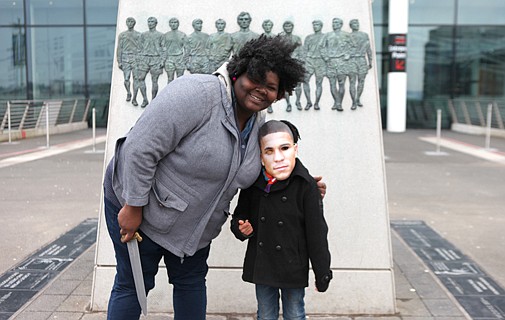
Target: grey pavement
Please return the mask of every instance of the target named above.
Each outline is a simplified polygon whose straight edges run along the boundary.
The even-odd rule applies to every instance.
[[[505,205],[505,163],[492,162],[464,153],[443,149],[448,155],[427,155],[426,151],[435,151],[435,146],[417,139],[422,136],[435,135],[433,130],[409,130],[405,133],[395,134],[384,132],[389,211],[391,220],[421,220],[472,259],[500,285],[505,288],[505,227],[505,217],[503,209]],[[89,153],[90,145],[83,148],[31,161],[0,168],[1,204],[0,218],[4,225],[4,239],[10,240],[0,242],[2,257],[0,261],[0,273],[4,273],[31,254],[60,236],[87,218],[96,218],[98,213],[103,165],[103,153]],[[309,315],[308,319],[425,319],[461,319],[470,318],[459,304],[433,273],[398,234],[392,229],[392,243],[396,292],[397,314],[391,315]],[[95,246],[92,246],[76,259],[16,313],[10,319],[105,319],[105,314],[88,311],[91,293]],[[24,140],[14,144],[0,144],[0,161],[44,149],[46,142],[45,137]],[[91,137],[90,129],[51,137],[51,145],[67,145]],[[443,131],[442,136],[473,146],[484,146],[484,137]],[[207,320],[245,320],[256,319],[252,314],[211,314]],[[505,152],[505,139],[493,138],[490,145],[500,152]],[[171,314],[151,314],[141,319],[172,319]],[[102,142],[96,149],[105,149]],[[104,129],[97,134],[106,134]]]

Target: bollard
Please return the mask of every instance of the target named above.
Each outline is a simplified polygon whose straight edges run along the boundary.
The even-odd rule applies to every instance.
[[[92,110],[92,125],[93,143],[92,153],[96,152],[96,110],[94,107]]]
[[[437,122],[436,126],[437,138],[436,149],[436,153],[440,153],[441,135],[441,109],[437,109]]]
[[[13,143],[12,142],[11,124],[11,109],[10,102],[8,102],[7,107],[8,126],[8,132],[9,144]]]
[[[48,148],[50,147],[49,130],[49,105],[50,104],[46,103],[46,136],[46,148]]]
[[[433,153],[433,151],[426,151],[425,153],[426,155],[435,156],[446,156],[449,154],[441,151],[441,142],[442,144],[441,135],[442,115],[442,111],[441,109],[437,109],[436,128],[436,137],[434,142],[431,138],[428,138],[430,143],[434,143],[436,145],[436,149]]]
[[[486,131],[485,148],[486,150],[490,150],[490,145],[491,129],[492,111],[492,107],[493,107],[492,103],[490,103],[488,104],[487,113],[487,117],[486,122],[487,120],[486,127]]]

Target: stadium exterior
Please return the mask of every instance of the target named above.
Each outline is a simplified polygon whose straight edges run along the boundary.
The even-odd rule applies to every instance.
[[[116,31],[117,0],[0,0],[0,101],[0,114],[4,114],[7,100],[80,99],[91,99],[91,106],[95,108],[98,126],[106,126]],[[500,109],[504,109],[505,93],[505,0],[403,0],[408,2],[408,18],[406,71],[407,75],[406,105],[407,111],[406,122],[407,128],[434,128],[436,109],[442,109],[444,116],[443,127],[449,127],[453,116],[450,106],[469,105],[495,103]],[[373,0],[372,4],[374,21],[375,50],[379,77],[383,126],[386,127],[387,111],[387,75],[390,70],[390,46],[389,25],[398,17],[390,16],[389,0]],[[323,32],[331,31],[330,24],[325,24]],[[161,26],[168,28],[168,21],[159,22]],[[231,30],[234,26],[230,24],[227,28]]]

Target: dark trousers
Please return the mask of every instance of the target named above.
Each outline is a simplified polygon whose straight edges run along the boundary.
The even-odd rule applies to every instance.
[[[279,317],[279,297],[282,301],[283,317],[284,320],[306,320],[304,299],[305,293],[305,288],[280,288],[264,285],[256,284],[256,294],[258,306],[257,317],[258,320],[277,320]]]
[[[146,294],[155,286],[155,277],[162,257],[167,269],[169,283],[173,285],[173,301],[175,320],[205,320],[207,302],[205,278],[208,271],[207,259],[210,251],[210,245],[198,251],[192,256],[181,259],[155,243],[140,231],[143,241],[139,243],[139,247]],[[120,209],[115,206],[105,198],[105,216],[109,234],[113,242],[117,264],[115,280],[109,301],[107,320],[120,320],[139,319],[141,311],[137,298],[136,291],[129,256],[126,243],[121,243],[120,228],[118,224],[117,217]]]

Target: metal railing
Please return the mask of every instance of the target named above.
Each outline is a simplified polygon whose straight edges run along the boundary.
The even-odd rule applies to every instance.
[[[7,134],[11,143],[13,133],[18,133],[26,134],[27,131],[36,131],[41,130],[49,133],[49,128],[53,128],[74,123],[87,123],[88,116],[91,100],[79,99],[64,99],[60,100],[12,100],[0,107],[0,134]]]
[[[488,110],[491,109],[491,118],[490,116],[491,123],[490,127],[496,129],[505,130],[503,119],[505,118],[505,100],[477,99],[470,99],[457,99],[449,100],[448,103],[449,110],[451,114],[453,124],[461,124],[473,126],[483,127],[487,126],[488,117],[487,116]]]
[[[505,99],[479,98],[462,98],[450,99],[441,97],[421,100],[409,100],[407,106],[407,123],[409,127],[434,128],[436,121],[437,110],[441,110],[441,126],[444,128],[470,133],[479,134],[483,134],[488,128],[492,131],[492,135],[505,137],[505,126],[504,122],[505,116]]]
[[[413,100],[408,100],[407,105],[407,123],[410,128],[435,128],[437,120],[437,110],[442,110],[442,122],[441,124],[443,128],[449,128],[451,125],[450,117],[447,116],[448,110],[447,106],[448,104],[448,98],[429,98],[431,99]]]

